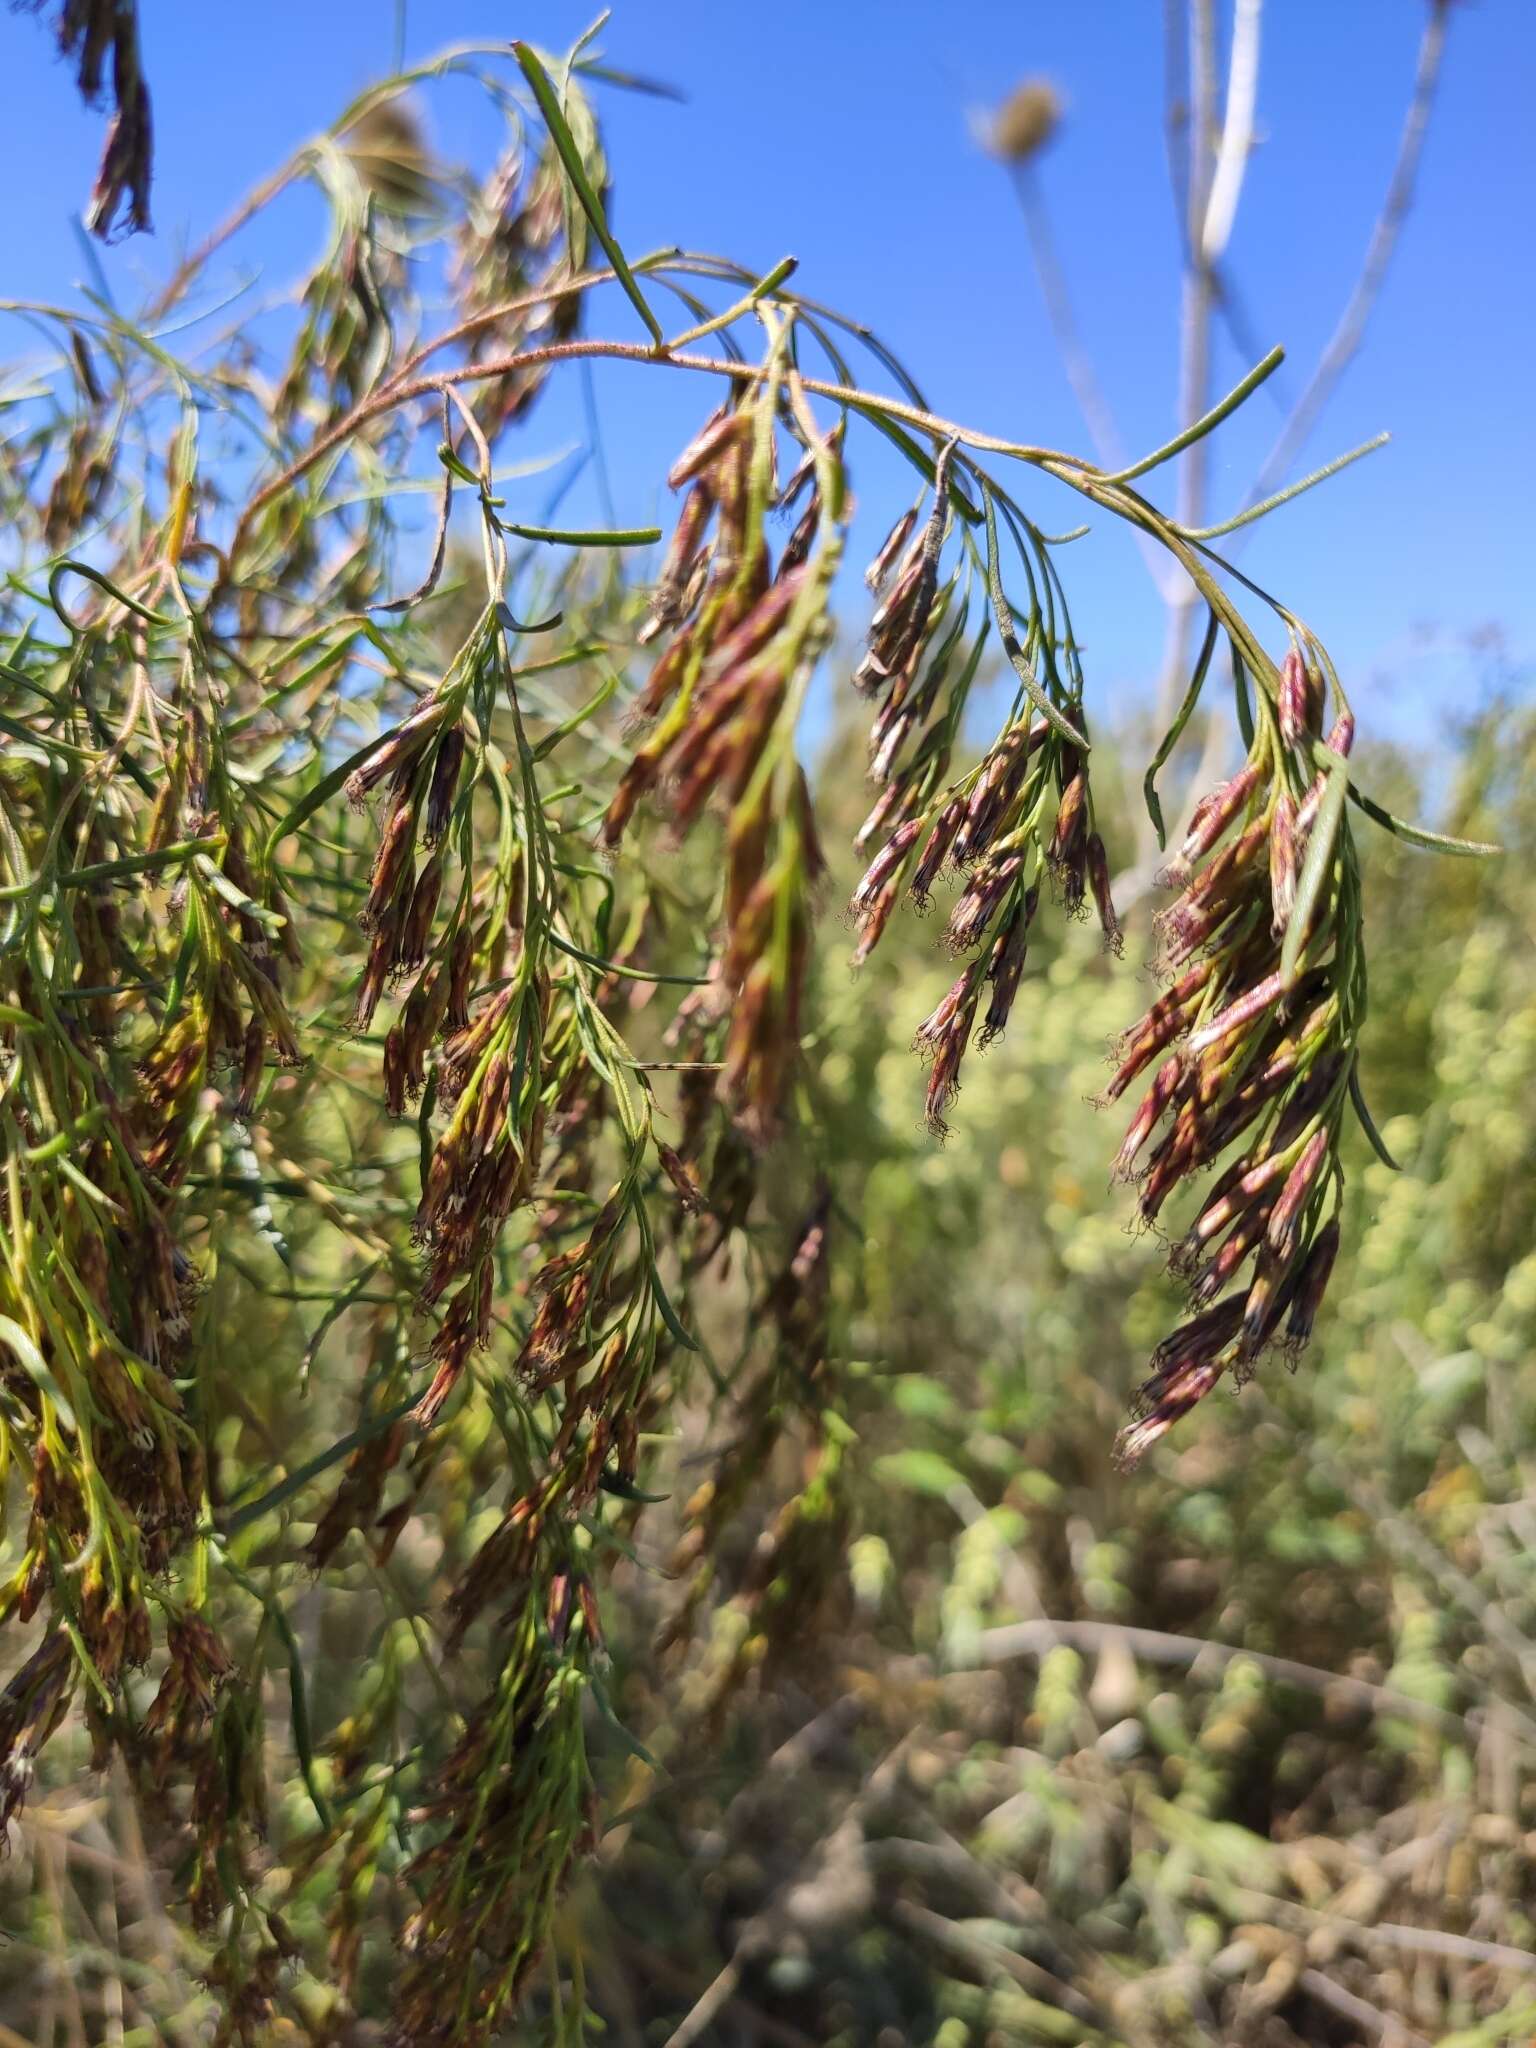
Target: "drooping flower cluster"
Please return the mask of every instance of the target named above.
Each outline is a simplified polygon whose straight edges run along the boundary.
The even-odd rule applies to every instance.
[[[824,866],[793,735],[803,692],[829,635],[828,597],[841,552],[844,485],[836,434],[819,431],[785,362],[783,328],[775,338],[766,376],[719,409],[673,467],[668,482],[688,492],[653,599],[647,637],[671,634],[635,707],[638,719],[658,721],[625,770],[603,824],[604,843],[616,847],[643,793],[662,787],[679,834],[689,832],[712,799],[725,811],[724,935],[712,988],[701,1004],[729,1023],[724,1054],[724,1090],[745,1127],[758,1142],[772,1134],[796,1057],[815,888]],[[792,508],[803,494],[807,505],[774,565],[765,533],[769,510]],[[787,418],[804,456],[782,490],[777,481],[777,442],[787,386]]]
[[[979,764],[947,781],[953,743],[989,630],[986,620],[965,656],[966,610],[956,574],[940,585],[939,566],[949,518],[951,448],[937,463],[933,507],[920,530],[913,510],[898,520],[867,575],[872,588],[884,592],[854,682],[880,699],[871,737],[871,777],[884,787],[856,842],[862,848],[887,835],[851,897],[856,966],[870,957],[901,897],[926,910],[940,875],[953,871],[963,885],[942,935],[948,951],[969,956],[962,972],[916,1034],[915,1047],[930,1064],[925,1113],[931,1130],[945,1134],[945,1111],[958,1092],[962,1062],[980,1017],[979,1050],[1004,1031],[1020,982],[1042,885],[1049,880],[1068,916],[1080,915],[1091,892],[1108,945],[1118,952],[1121,938],[1109,891],[1107,856],[1094,822],[1086,750],[1062,732],[1063,720],[1029,712],[1030,692],[1021,691],[1008,723]]]
[[[1132,1464],[1227,1372],[1241,1378],[1275,1342],[1294,1354],[1308,1339],[1337,1251],[1338,1137],[1353,1075],[1362,987],[1357,876],[1341,805],[1354,721],[1342,708],[1322,748],[1317,743],[1325,693],[1320,672],[1293,646],[1270,694],[1261,692],[1255,740],[1243,769],[1200,801],[1167,875],[1180,894],[1160,915],[1166,990],[1127,1038],[1107,1096],[1115,1100],[1156,1067],[1115,1161],[1116,1175],[1137,1181],[1139,1216],[1156,1225],[1171,1197],[1199,1174],[1215,1171],[1193,1221],[1171,1245],[1170,1268],[1187,1284],[1193,1316],[1158,1347],[1119,1452]]]

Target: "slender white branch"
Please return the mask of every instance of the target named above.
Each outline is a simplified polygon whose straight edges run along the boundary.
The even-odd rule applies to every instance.
[[[1245,505],[1257,504],[1289,469],[1348,365],[1359,350],[1413,199],[1419,165],[1443,60],[1449,0],[1431,0],[1420,45],[1414,86],[1388,191],[1370,239],[1362,268],[1337,326],[1313,374],[1255,479]]]
[[[1206,266],[1213,267],[1220,261],[1230,238],[1252,143],[1258,79],[1262,0],[1235,0],[1225,115],[1201,236],[1201,253]]]

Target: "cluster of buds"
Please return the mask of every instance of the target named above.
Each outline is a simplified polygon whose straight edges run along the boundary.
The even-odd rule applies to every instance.
[[[919,505],[910,506],[897,520],[864,575],[878,603],[870,625],[867,648],[853,675],[854,688],[877,704],[869,738],[870,776],[882,792],[855,840],[860,850],[919,816],[948,773],[951,745],[977,663],[963,658],[969,614],[953,574],[940,581],[940,565],[949,522],[952,447],[946,447],[936,463],[933,504],[925,523],[918,527]]]
[[[213,1715],[217,1698],[234,1669],[228,1653],[217,1635],[200,1616],[188,1612],[172,1620],[167,1631],[167,1663],[159,1686],[146,1714],[142,1730],[160,1791],[165,1789],[171,1759],[187,1752],[200,1741]]]
[[[49,493],[43,516],[43,538],[51,552],[64,552],[74,537],[83,530],[99,510],[112,483],[114,442],[94,409],[77,420]]]
[[[360,807],[373,790],[387,783],[390,801],[359,922],[371,942],[354,1018],[356,1028],[365,1031],[386,988],[421,967],[432,949],[434,923],[442,893],[446,859],[445,838],[458,791],[467,742],[458,714],[459,690],[445,686],[418,706],[348,780],[347,794]],[[419,1085],[423,1022],[429,1037],[443,1016],[432,1017],[424,1000],[411,1032],[398,1039],[390,1061],[401,1076],[400,1088],[413,1073]],[[444,1015],[451,1003],[452,965],[436,976]],[[427,854],[418,867],[418,843]],[[467,971],[468,959],[460,962],[460,977]]]
[[[797,1048],[815,888],[824,867],[803,775],[793,750],[794,727],[805,684],[829,637],[828,594],[841,552],[844,485],[835,432],[820,434],[790,372],[790,420],[804,457],[783,489],[778,484],[776,451],[784,383],[778,346],[764,381],[717,412],[674,466],[668,481],[688,492],[652,603],[646,636],[671,635],[639,699],[639,716],[660,721],[632,758],[607,813],[602,834],[608,848],[617,846],[643,793],[664,787],[678,832],[688,832],[712,799],[726,810],[725,936],[709,995],[714,1016],[730,1018],[724,1061],[724,1091],[748,1132],[760,1142],[773,1130]],[[793,508],[804,494],[807,503],[775,566],[764,534],[773,507]]]
[[[941,564],[952,508],[955,443],[938,450],[929,516],[919,526],[917,506],[901,514],[865,575],[879,601],[853,684],[878,701],[870,740],[871,776],[881,790],[854,843],[872,857],[851,898],[855,967],[869,959],[903,897],[925,912],[940,876],[951,871],[962,884],[942,935],[949,952],[969,956],[965,967],[916,1034],[915,1047],[930,1063],[925,1118],[936,1136],[945,1133],[944,1112],[958,1090],[963,1058],[980,1019],[979,1049],[1002,1035],[1019,987],[1042,885],[1048,878],[1068,915],[1080,915],[1090,892],[1109,947],[1120,950],[1120,930],[1110,897],[1107,854],[1094,824],[1086,755],[1057,718],[1031,717],[1022,698],[984,758],[959,778],[950,776],[951,751],[990,630],[987,620],[973,637],[957,574],[942,578]],[[1031,628],[1031,643],[1044,646],[1043,629]]]
[[[175,1861],[193,1923],[206,1939],[219,1936],[207,1970],[208,1982],[223,1993],[233,2017],[231,2037],[258,2038],[261,2023],[269,2018],[280,1965],[298,1952],[279,1916],[257,1907],[254,1896],[268,1820],[262,1743],[263,1726],[261,1690],[239,1673],[224,1642],[199,1612],[186,1610],[171,1614],[166,1635],[167,1662],[157,1691],[145,1715],[124,1741],[124,1753],[154,1846]]]
[[[341,416],[382,379],[394,354],[396,320],[408,283],[407,232],[410,220],[425,218],[436,204],[433,171],[419,128],[401,99],[374,103],[346,132],[340,147],[316,158],[314,174],[331,204],[331,238],[326,257],[310,278],[303,296],[303,319],[284,378],[274,399],[275,414],[284,422],[302,413],[323,422]]]
[[[99,1052],[82,1031],[63,1056],[39,1034],[27,1033],[6,1051],[13,1079],[76,1140],[66,1156],[35,1115],[23,1112],[22,1129],[32,1144],[16,1148],[13,1169],[22,1254],[0,1283],[0,1315],[33,1346],[44,1373],[14,1404],[12,1443],[28,1450],[29,1514],[15,1570],[0,1586],[0,1619],[30,1620],[46,1603],[69,1623],[59,1640],[88,1663],[97,1683],[112,1689],[151,1655],[150,1581],[166,1571],[176,1549],[206,1507],[201,1441],[169,1372],[185,1337],[194,1275],[164,1220],[171,1198],[147,1167],[134,1131],[102,1069]],[[58,1288],[58,1269],[72,1276],[69,1288]],[[8,1745],[0,1738],[0,1770]]]
[[[465,1027],[445,1040],[439,1068],[439,1094],[451,1114],[432,1151],[413,1231],[428,1252],[422,1304],[433,1307],[457,1286],[430,1347],[434,1376],[415,1412],[419,1422],[432,1423],[465,1371],[472,1350],[488,1340],[491,1324],[495,1247],[508,1216],[531,1192],[539,1170],[545,1115],[542,1050],[553,994],[547,974],[530,969],[525,956],[519,973],[484,1002]]]
[[[945,1132],[944,1111],[957,1092],[962,1059],[980,1018],[979,1049],[985,1049],[1006,1027],[1025,966],[1030,928],[1038,908],[1042,884],[1048,877],[1068,915],[1080,915],[1091,892],[1108,946],[1119,951],[1120,930],[1110,897],[1105,846],[1093,826],[1086,759],[1043,720],[1019,720],[1006,728],[980,763],[898,824],[855,888],[849,910],[858,931],[854,963],[868,959],[903,896],[925,910],[940,874],[951,869],[963,883],[946,923],[944,942],[952,953],[970,955],[963,970],[916,1034],[916,1048],[931,1064],[925,1115],[936,1135]]]
[[[1193,1315],[1158,1348],[1119,1453],[1132,1464],[1227,1372],[1240,1380],[1272,1343],[1296,1353],[1308,1339],[1337,1251],[1338,1136],[1354,1068],[1361,982],[1355,870],[1338,781],[1354,735],[1345,710],[1318,747],[1324,694],[1321,680],[1294,647],[1262,705],[1260,725],[1244,768],[1199,802],[1167,875],[1180,894],[1160,916],[1166,989],[1123,1043],[1107,1096],[1116,1100],[1146,1071],[1156,1069],[1116,1158],[1116,1175],[1139,1183],[1139,1216],[1154,1225],[1171,1195],[1198,1174],[1217,1170],[1193,1223],[1170,1247],[1170,1268],[1187,1285]]]
[[[210,851],[185,863],[171,902],[184,916],[190,955],[182,1009],[169,1015],[141,1065],[143,1140],[146,1163],[159,1178],[173,1184],[186,1169],[205,1089],[214,1073],[231,1067],[238,1077],[233,1107],[246,1120],[255,1110],[269,1054],[287,1066],[301,1059],[297,1034],[281,990],[281,965],[299,963],[297,941],[276,876],[258,877],[247,851],[243,800],[228,772],[218,728],[195,696],[188,694],[181,706],[181,723],[170,772],[151,813],[147,850],[157,852],[177,841],[209,840]]]
[[[137,8],[117,0],[70,0],[57,10],[56,36],[60,53],[75,60],[77,89],[87,106],[100,103],[110,59],[113,110],[86,218],[90,230],[102,240],[113,240],[118,233],[148,232],[150,225],[149,202],[152,171],[152,126],[150,98],[141,68]]]
[[[304,321],[276,401],[279,417],[294,418],[306,412],[321,420],[340,417],[376,384],[390,360],[394,339],[388,301],[397,296],[405,277],[404,265],[361,227],[346,227],[339,232],[328,262],[315,273],[304,293]]]
[[[824,1181],[790,1236],[787,1256],[767,1274],[753,1305],[753,1319],[769,1332],[772,1350],[736,1400],[728,1448],[685,1505],[683,1532],[670,1560],[670,1571],[686,1583],[683,1597],[662,1627],[660,1647],[673,1648],[687,1639],[728,1558],[740,1560],[728,1597],[736,1625],[720,1633],[690,1694],[693,1710],[713,1723],[748,1677],[792,1662],[807,1641],[824,1640],[827,1604],[846,1583],[848,1512],[843,1455],[849,1437],[837,1411],[830,1328],[833,1220],[831,1190]],[[731,1534],[752,1516],[766,1474],[792,1420],[797,1438],[799,1478],[788,1498],[760,1523],[750,1546]]]

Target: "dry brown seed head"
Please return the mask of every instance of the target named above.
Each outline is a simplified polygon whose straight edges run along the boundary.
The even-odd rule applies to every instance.
[[[1087,877],[1107,948],[1118,956],[1123,952],[1123,941],[1120,924],[1112,902],[1106,850],[1099,834],[1095,832],[1089,836],[1086,848]]]
[[[1319,1232],[1306,1253],[1299,1268],[1288,1317],[1286,1339],[1288,1347],[1299,1350],[1310,1340],[1318,1308],[1327,1286],[1339,1247],[1341,1229],[1335,1216]]]
[[[1022,82],[999,107],[991,123],[987,144],[993,154],[1007,163],[1021,165],[1033,158],[1048,144],[1056,132],[1062,116],[1061,100],[1055,86],[1046,78],[1031,78]]]
[[[426,808],[424,838],[428,848],[437,846],[447,828],[467,743],[462,727],[456,724],[440,739],[434,758]]]
[[[878,594],[887,580],[895,563],[906,547],[916,524],[919,507],[914,504],[897,519],[865,573],[865,581],[871,591]]]
[[[751,435],[751,419],[748,413],[734,410],[728,402],[718,409],[673,464],[666,477],[669,487],[676,489],[714,467],[726,455],[745,446]]]

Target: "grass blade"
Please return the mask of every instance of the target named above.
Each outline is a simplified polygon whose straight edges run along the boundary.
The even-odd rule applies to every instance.
[[[987,549],[987,579],[989,595],[1003,648],[1030,700],[1054,729],[1086,753],[1088,741],[1054,705],[1041,687],[1020,648],[1012,615],[1002,586],[994,500],[991,491],[983,489]]]
[[[600,198],[590,183],[578,148],[542,60],[530,44],[516,39],[511,48],[534,94],[571,186],[619,281],[658,347],[664,344],[663,331],[646,300],[623,253],[609,229]]]
[[[1146,807],[1156,832],[1160,851],[1166,848],[1165,823],[1159,798],[1155,786],[1156,778],[1184,731],[1199,699],[1218,636],[1219,623],[1215,610],[1210,610],[1208,625],[1185,697],[1173,722],[1162,740],[1146,773],[1143,786]]]
[[[1283,943],[1280,966],[1283,984],[1287,989],[1294,983],[1299,962],[1309,936],[1313,918],[1332,860],[1333,850],[1338,837],[1348,785],[1347,766],[1343,756],[1321,750],[1332,764],[1327,771],[1327,781],[1317,820],[1297,884],[1295,902]]]

